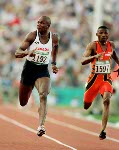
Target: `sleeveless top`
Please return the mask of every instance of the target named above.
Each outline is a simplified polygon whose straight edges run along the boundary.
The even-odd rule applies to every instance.
[[[95,41],[96,45],[96,54],[102,53],[104,52],[103,56],[100,58],[95,58],[91,63],[92,69],[92,73],[97,74],[110,74],[111,72],[111,56],[113,52],[111,45],[111,44],[108,40],[106,44],[107,44],[107,49],[104,51],[101,46],[99,42],[97,41]]]
[[[29,48],[29,52],[30,51],[34,49],[36,49],[35,53],[34,51],[35,55],[34,57],[29,56],[28,55],[26,59],[30,61],[31,62],[35,63],[37,65],[44,65],[49,64],[51,54],[52,48],[52,34],[50,31],[50,36],[49,40],[46,44],[42,44],[39,39],[39,34],[37,29],[37,34],[35,39],[34,41]]]

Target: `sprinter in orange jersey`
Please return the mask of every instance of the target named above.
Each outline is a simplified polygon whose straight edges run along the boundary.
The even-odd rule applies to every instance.
[[[119,59],[115,51],[115,47],[114,42],[108,40],[109,36],[109,29],[105,26],[100,26],[97,31],[96,36],[98,37],[98,41],[94,41],[88,44],[82,58],[82,62],[81,60],[82,65],[87,65],[85,64],[91,63],[91,65],[92,69],[86,84],[86,89],[84,95],[84,109],[88,109],[89,108],[96,97],[98,93],[100,93],[102,97],[103,101],[103,105],[104,105],[103,109],[102,120],[102,128],[99,137],[101,140],[106,138],[106,133],[105,131],[108,119],[109,111],[110,100],[113,92],[112,82],[111,75],[111,58],[112,60],[112,57],[119,66]],[[118,69],[115,71],[119,73],[119,69]]]

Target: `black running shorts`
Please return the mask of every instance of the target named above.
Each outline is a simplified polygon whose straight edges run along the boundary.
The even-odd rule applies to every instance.
[[[21,81],[20,81],[22,84],[30,86],[30,85],[34,86],[35,82],[38,78],[44,77],[48,77],[50,78],[49,70],[48,69],[48,65],[37,65],[27,60],[26,60],[24,65],[23,68],[21,75]]]

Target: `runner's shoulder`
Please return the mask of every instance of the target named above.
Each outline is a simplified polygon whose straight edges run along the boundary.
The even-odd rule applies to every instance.
[[[86,46],[89,47],[91,49],[95,50],[96,48],[96,43],[97,42],[93,41],[91,42]]]
[[[31,31],[33,32],[29,32],[26,37],[28,41],[34,42],[33,41],[35,40],[37,32],[35,31]]]
[[[52,33],[52,38],[54,42],[56,42],[60,40],[60,37],[58,33]]]
[[[112,47],[115,47],[114,41],[109,41]]]

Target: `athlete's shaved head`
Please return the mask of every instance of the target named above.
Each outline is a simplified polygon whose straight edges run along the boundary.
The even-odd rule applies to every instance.
[[[50,25],[51,23],[51,19],[47,16],[42,16],[39,18],[42,18],[48,22]]]
[[[51,24],[51,19],[47,16],[42,16],[38,19],[37,24],[37,28],[39,31],[40,32],[47,32]]]

